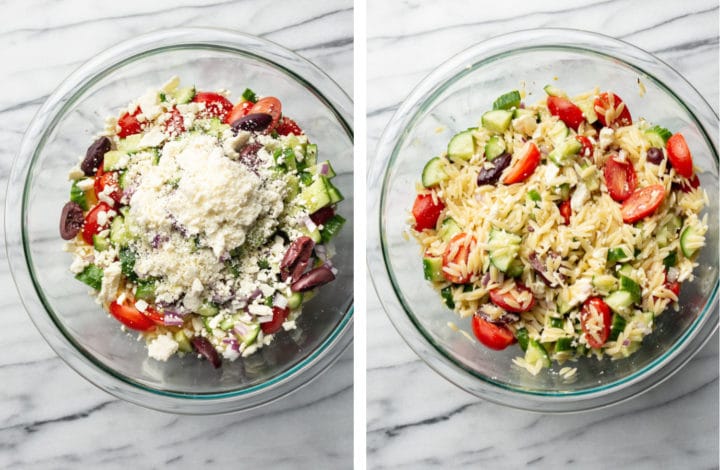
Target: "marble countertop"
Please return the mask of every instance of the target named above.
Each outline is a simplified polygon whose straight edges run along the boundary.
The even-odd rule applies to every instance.
[[[257,468],[352,468],[353,354],[350,347],[332,367],[311,384],[283,400],[248,413],[210,417],[177,416],[155,412],[120,401],[98,389],[67,367],[48,347],[27,316],[19,300],[8,269],[5,251],[0,249],[0,307],[6,327],[0,341],[0,451],[0,468],[162,468],[172,463],[188,468],[252,467]],[[204,2],[196,0],[103,2],[81,1],[12,1],[2,2],[3,20],[0,24],[0,81],[7,92],[0,94],[0,196],[4,205],[7,175],[25,129],[35,112],[61,80],[94,54],[135,35],[162,28],[186,26],[220,27],[259,35],[293,49],[329,73],[351,95],[353,87],[353,4],[351,0],[293,2],[293,8],[282,8],[275,2],[252,0],[237,2]]]
[[[477,399],[449,383],[419,360],[391,326],[368,280],[367,468],[538,468],[718,468],[718,337],[717,332],[691,362],[666,382],[639,397],[607,409],[574,415],[544,415],[517,411]],[[600,32],[623,39],[652,52],[682,73],[718,111],[718,3],[714,0],[690,2],[649,2],[594,1],[484,2],[414,0],[401,2],[370,0],[368,8],[368,166],[372,165],[376,143],[398,104],[420,80],[444,60],[475,43],[505,32],[538,27],[568,27]]]

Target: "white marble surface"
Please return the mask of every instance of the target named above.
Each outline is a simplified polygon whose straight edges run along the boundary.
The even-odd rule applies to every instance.
[[[18,299],[2,249],[0,267],[0,308],[5,326],[0,341],[0,468],[164,468],[169,462],[185,468],[253,467],[258,468],[352,468],[353,358],[351,347],[325,374],[287,399],[246,414],[215,417],[174,416],[151,411],[120,401],[91,385],[59,360],[32,325]],[[1,2],[0,39],[0,82],[5,92],[0,94],[0,188],[3,208],[8,171],[26,126],[43,101],[67,74],[98,52],[135,35],[157,29],[184,26],[222,27],[259,35],[293,49],[327,71],[346,91],[353,92],[352,0],[277,2],[253,0],[233,2],[204,2],[196,0],[128,1],[119,2],[15,0]]]
[[[401,339],[384,313],[371,286],[368,282],[367,468],[536,468],[718,468],[718,338],[717,334],[683,370],[655,389],[631,401],[604,410],[574,415],[541,415],[513,410],[476,399],[448,382],[424,365]],[[718,4],[716,0],[684,2],[569,1],[445,2],[414,0],[399,2],[371,0],[368,7],[368,150],[370,167],[377,141],[398,104],[414,85],[444,60],[472,44],[505,32],[535,27],[568,27],[605,32],[653,52],[677,69],[703,94],[718,112]]]

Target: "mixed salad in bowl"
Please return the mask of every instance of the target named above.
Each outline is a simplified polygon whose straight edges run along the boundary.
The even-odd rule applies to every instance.
[[[60,232],[73,259],[70,269],[78,279],[91,287],[97,302],[126,329],[138,331],[147,343],[149,357],[164,361],[175,354],[198,353],[218,368],[224,360],[247,356],[270,343],[278,331],[294,329],[303,306],[317,288],[334,280],[337,271],[331,262],[334,252],[332,240],[346,221],[336,210],[343,197],[332,181],[335,174],[329,161],[318,160],[318,147],[311,143],[297,123],[283,114],[281,100],[271,96],[260,97],[248,88],[234,105],[228,91],[210,92],[180,86],[180,79],[175,77],[158,89],[151,90],[105,121],[105,128],[70,172],[70,199],[61,211]]]
[[[548,84],[546,98],[530,106],[524,102],[524,92],[516,89],[499,97],[480,120],[480,125],[455,134],[442,154],[426,162],[412,210],[411,232],[422,247],[424,276],[438,291],[447,306],[469,321],[476,340],[490,349],[501,350],[517,343],[524,352],[513,361],[533,374],[552,365],[585,356],[620,358],[630,356],[653,330],[655,318],[677,302],[682,284],[692,279],[707,228],[707,217],[700,214],[709,201],[700,184],[686,137],[643,119],[634,119],[620,96],[595,89],[572,98],[556,87]],[[564,366],[559,372],[570,378],[577,369]]]

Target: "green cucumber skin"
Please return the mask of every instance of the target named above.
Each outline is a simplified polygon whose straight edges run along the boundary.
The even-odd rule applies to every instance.
[[[509,92],[502,95],[495,100],[493,104],[493,110],[509,110],[513,108],[517,108],[520,106],[521,98],[520,94],[518,90],[513,90]]]

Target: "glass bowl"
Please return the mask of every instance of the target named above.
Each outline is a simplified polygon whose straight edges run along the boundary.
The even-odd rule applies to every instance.
[[[655,57],[631,45],[603,36],[579,31],[550,29],[524,31],[501,36],[471,47],[438,67],[411,92],[389,123],[380,140],[368,186],[381,188],[369,197],[369,270],[379,297],[391,321],[408,344],[430,367],[458,386],[479,397],[508,406],[543,412],[568,412],[602,407],[635,395],[659,383],[688,361],[718,328],[716,298],[718,287],[718,117],[698,92],[674,70]],[[447,327],[450,320],[472,336],[469,319],[462,320],[446,307],[438,294],[423,278],[419,247],[414,239],[403,236],[424,163],[441,152],[454,133],[477,124],[482,111],[491,109],[493,100],[505,92],[525,86],[528,103],[544,98],[543,86],[550,83],[576,94],[598,86],[622,96],[635,117],[643,116],[676,132],[681,131],[689,142],[696,166],[705,171],[699,176],[711,202],[704,212],[708,214],[709,228],[694,281],[683,286],[679,312],[667,311],[656,320],[656,330],[644,340],[639,352],[623,360],[582,359],[568,365],[578,368],[574,381],[561,378],[557,364],[535,377],[511,363],[520,350],[513,346],[501,352],[491,351]],[[643,97],[639,94],[639,78],[647,89]]]
[[[29,126],[11,172],[6,203],[6,240],[11,271],[23,302],[31,318],[47,342],[64,361],[89,381],[118,397],[150,408],[177,413],[208,414],[248,409],[283,396],[309,382],[332,363],[352,341],[353,291],[353,202],[353,152],[352,101],[333,80],[309,62],[286,49],[262,39],[232,32],[206,29],[176,29],[144,35],[103,52],[78,69],[49,97]],[[235,100],[247,86],[261,94],[278,96],[288,111],[337,170],[336,184],[347,198],[340,207],[348,222],[336,240],[338,276],[330,288],[323,289],[307,304],[294,331],[279,333],[272,344],[247,358],[225,363],[218,371],[192,354],[163,363],[148,358],[144,342],[120,331],[118,322],[106,315],[87,293],[88,288],[74,279],[69,269],[72,256],[62,251],[63,242],[58,233],[59,213],[70,195],[66,175],[104,124],[104,119],[150,88],[158,87],[177,74],[183,82],[207,90],[232,89]]]

